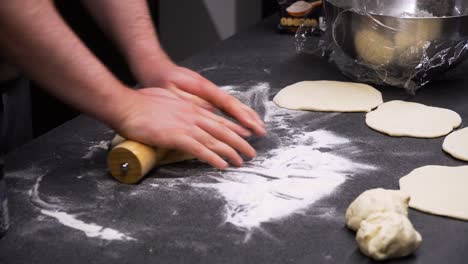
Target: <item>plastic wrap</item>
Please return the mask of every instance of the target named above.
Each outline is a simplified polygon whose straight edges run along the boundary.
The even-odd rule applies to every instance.
[[[422,87],[434,79],[455,78],[459,75],[468,73],[463,70],[456,70],[468,55],[468,18],[462,14],[453,14],[450,8],[442,8],[438,7],[435,11],[425,7],[429,6],[435,8],[434,4],[428,5],[431,0],[419,1],[401,0],[389,0],[385,1],[371,0],[360,0],[346,1],[347,7],[339,6],[344,0],[327,0],[325,4],[325,23],[321,23],[321,29],[312,28],[306,25],[300,26],[296,34],[296,48],[301,52],[314,53],[326,57],[339,68],[342,73],[356,81],[382,85],[387,85],[404,88],[411,93]],[[410,8],[406,4],[411,2],[416,5]],[[457,7],[452,8],[458,12]],[[438,4],[445,1],[440,0]],[[438,17],[443,15],[447,17]]]

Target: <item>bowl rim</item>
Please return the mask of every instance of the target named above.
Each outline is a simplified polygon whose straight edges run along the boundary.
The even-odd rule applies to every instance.
[[[382,18],[402,19],[403,20],[425,20],[446,19],[457,19],[464,18],[464,17],[468,18],[468,14],[462,15],[446,16],[438,17],[434,16],[430,17],[402,17],[389,15],[375,14],[371,12],[367,13],[363,12],[362,11],[352,7],[346,8],[348,7],[342,7],[333,2],[335,1],[333,0],[324,0],[323,3],[325,6],[327,2],[328,3],[336,8],[343,10],[343,11],[348,10],[360,15],[367,16]]]

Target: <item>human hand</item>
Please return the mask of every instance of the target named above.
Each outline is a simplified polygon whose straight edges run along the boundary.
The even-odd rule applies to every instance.
[[[243,162],[239,152],[252,159],[256,154],[255,150],[239,135],[248,136],[249,132],[244,128],[195,104],[182,99],[166,89],[156,88],[147,88],[135,91],[130,91],[127,102],[131,102],[122,116],[113,126],[119,134],[130,139],[153,146],[171,149],[176,149],[192,155],[218,168],[223,169],[228,168],[228,163],[222,158],[226,159],[235,166],[241,166]]]
[[[216,107],[236,119],[243,126],[251,130],[256,134],[262,136],[266,134],[263,122],[255,111],[241,102],[236,98],[226,93],[214,84],[197,73],[186,68],[180,67],[168,60],[164,60],[153,63],[153,67],[145,67],[145,73],[139,76],[140,82],[146,87],[162,87],[170,90],[180,98],[194,103],[201,107],[213,111]]]

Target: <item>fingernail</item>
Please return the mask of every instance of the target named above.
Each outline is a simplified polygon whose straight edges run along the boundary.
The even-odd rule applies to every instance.
[[[255,115],[255,118],[259,125],[264,126],[265,126],[264,122],[263,121],[259,116]]]
[[[241,167],[242,166],[244,162],[242,161],[238,162],[237,161],[234,165],[237,167]]]
[[[261,136],[266,134],[266,130],[262,126],[255,122],[249,122],[249,126],[254,130],[255,134],[256,134]]]
[[[243,133],[243,137],[247,138],[248,137],[252,136],[252,133],[250,131],[246,130],[241,133]]]
[[[267,131],[262,127],[261,126],[257,132],[258,135],[261,136],[265,136],[267,133]]]
[[[224,170],[228,168],[229,166],[229,164],[225,161],[223,161],[223,165],[219,168],[222,170]]]

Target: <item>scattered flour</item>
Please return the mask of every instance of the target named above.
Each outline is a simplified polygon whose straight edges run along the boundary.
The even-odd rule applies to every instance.
[[[308,209],[314,202],[333,193],[334,189],[344,182],[348,176],[362,171],[376,169],[371,166],[353,162],[346,158],[338,156],[329,152],[322,152],[318,149],[325,146],[331,148],[349,144],[347,140],[325,130],[319,130],[294,136],[295,143],[288,146],[282,146],[258,156],[255,160],[248,163],[245,167],[237,169],[230,169],[222,175],[212,175],[217,183],[200,183],[193,186],[216,189],[226,200],[225,211],[225,222],[230,223],[242,229],[249,231],[260,227],[262,223],[281,219],[296,213],[300,213]]]
[[[258,83],[246,92],[239,86],[226,86],[222,88],[258,110],[265,120],[270,138],[275,144],[267,149],[259,149],[257,158],[248,162],[241,168],[231,168],[222,173],[214,169],[208,170],[204,167],[191,171],[192,179],[208,175],[213,181],[205,182],[186,180],[195,188],[214,191],[226,201],[223,210],[224,221],[246,232],[247,241],[256,229],[268,235],[262,228],[263,223],[282,220],[297,214],[306,213],[319,200],[330,196],[349,176],[376,169],[372,166],[351,161],[351,157],[359,154],[359,150],[352,140],[342,137],[331,131],[324,129],[313,130],[306,127],[322,127],[318,124],[327,122],[337,115],[333,113],[312,113],[300,111],[293,111],[277,107],[270,99],[270,87],[268,83]],[[44,175],[37,178],[36,183],[29,192],[32,203],[39,208],[42,215],[54,218],[63,225],[81,231],[88,237],[109,240],[132,241],[136,239],[120,231],[93,223],[87,223],[40,198],[39,188]],[[108,141],[101,141],[88,148],[89,152],[82,157],[88,159],[101,149],[107,149]],[[185,168],[169,166],[161,169],[176,172]],[[325,217],[333,217],[335,214],[329,214],[321,208],[316,210]],[[333,149],[340,149],[340,153],[348,153],[349,157],[338,155]],[[159,188],[160,184],[152,183],[150,187]],[[179,211],[173,210],[172,215],[178,215]]]
[[[49,203],[41,199],[39,191],[40,184],[46,174],[47,173],[41,173],[37,178],[35,183],[32,188],[29,192],[29,195],[31,203],[40,208],[46,208],[44,209],[54,210],[59,208],[57,205]]]
[[[277,221],[298,213],[303,213],[319,200],[328,196],[350,176],[364,171],[375,170],[374,166],[358,163],[333,153],[333,148],[348,149],[353,153],[360,153],[352,141],[327,130],[322,129],[311,131],[305,131],[304,127],[293,124],[299,119],[310,113],[302,111],[292,111],[277,107],[269,98],[270,86],[266,83],[261,83],[251,88],[250,92],[238,91],[236,86],[223,86],[223,90],[227,91],[258,109],[263,109],[265,122],[269,133],[269,137],[275,137],[279,143],[275,148],[258,153],[257,159],[247,162],[243,168],[231,168],[222,173],[214,170],[209,172],[205,169],[194,169],[191,175],[195,177],[209,174],[215,183],[192,183],[192,187],[207,188],[215,190],[225,199],[224,216],[225,223],[229,223],[246,232],[247,241],[254,230],[261,230],[261,224],[266,222]],[[323,118],[329,120],[337,114],[323,113],[317,119]],[[163,170],[176,170],[178,169],[169,167]],[[317,122],[312,116],[310,122]],[[280,130],[282,136],[278,136]]]
[[[40,185],[43,179],[47,175],[48,171],[35,171],[40,173],[38,177],[37,177],[34,185],[29,191],[30,202],[40,210],[41,214],[55,218],[62,224],[66,226],[83,232],[89,237],[95,238],[99,238],[105,240],[115,240],[130,241],[135,239],[120,232],[114,229],[102,227],[93,223],[86,223],[83,221],[76,219],[76,217],[60,210],[61,207],[54,203],[50,203],[43,200],[40,196]]]
[[[223,90],[228,93],[232,94],[236,92],[236,89],[238,89],[241,87],[238,85],[227,85],[225,86],[219,87]]]
[[[209,66],[201,69],[196,72],[200,73],[203,73],[209,71],[217,70],[220,67],[217,65],[211,65],[213,66]]]
[[[95,153],[101,150],[107,150],[109,147],[110,141],[101,141],[89,147],[88,148],[88,152],[83,155],[82,158],[83,159],[89,159],[93,157]]]
[[[43,214],[54,218],[58,221],[65,226],[84,232],[87,237],[95,238],[99,238],[105,240],[111,240],[132,241],[137,240],[120,232],[114,229],[108,228],[103,227],[93,223],[86,223],[78,219],[73,215],[68,214],[64,212],[58,211],[53,211],[42,209],[41,212]]]

